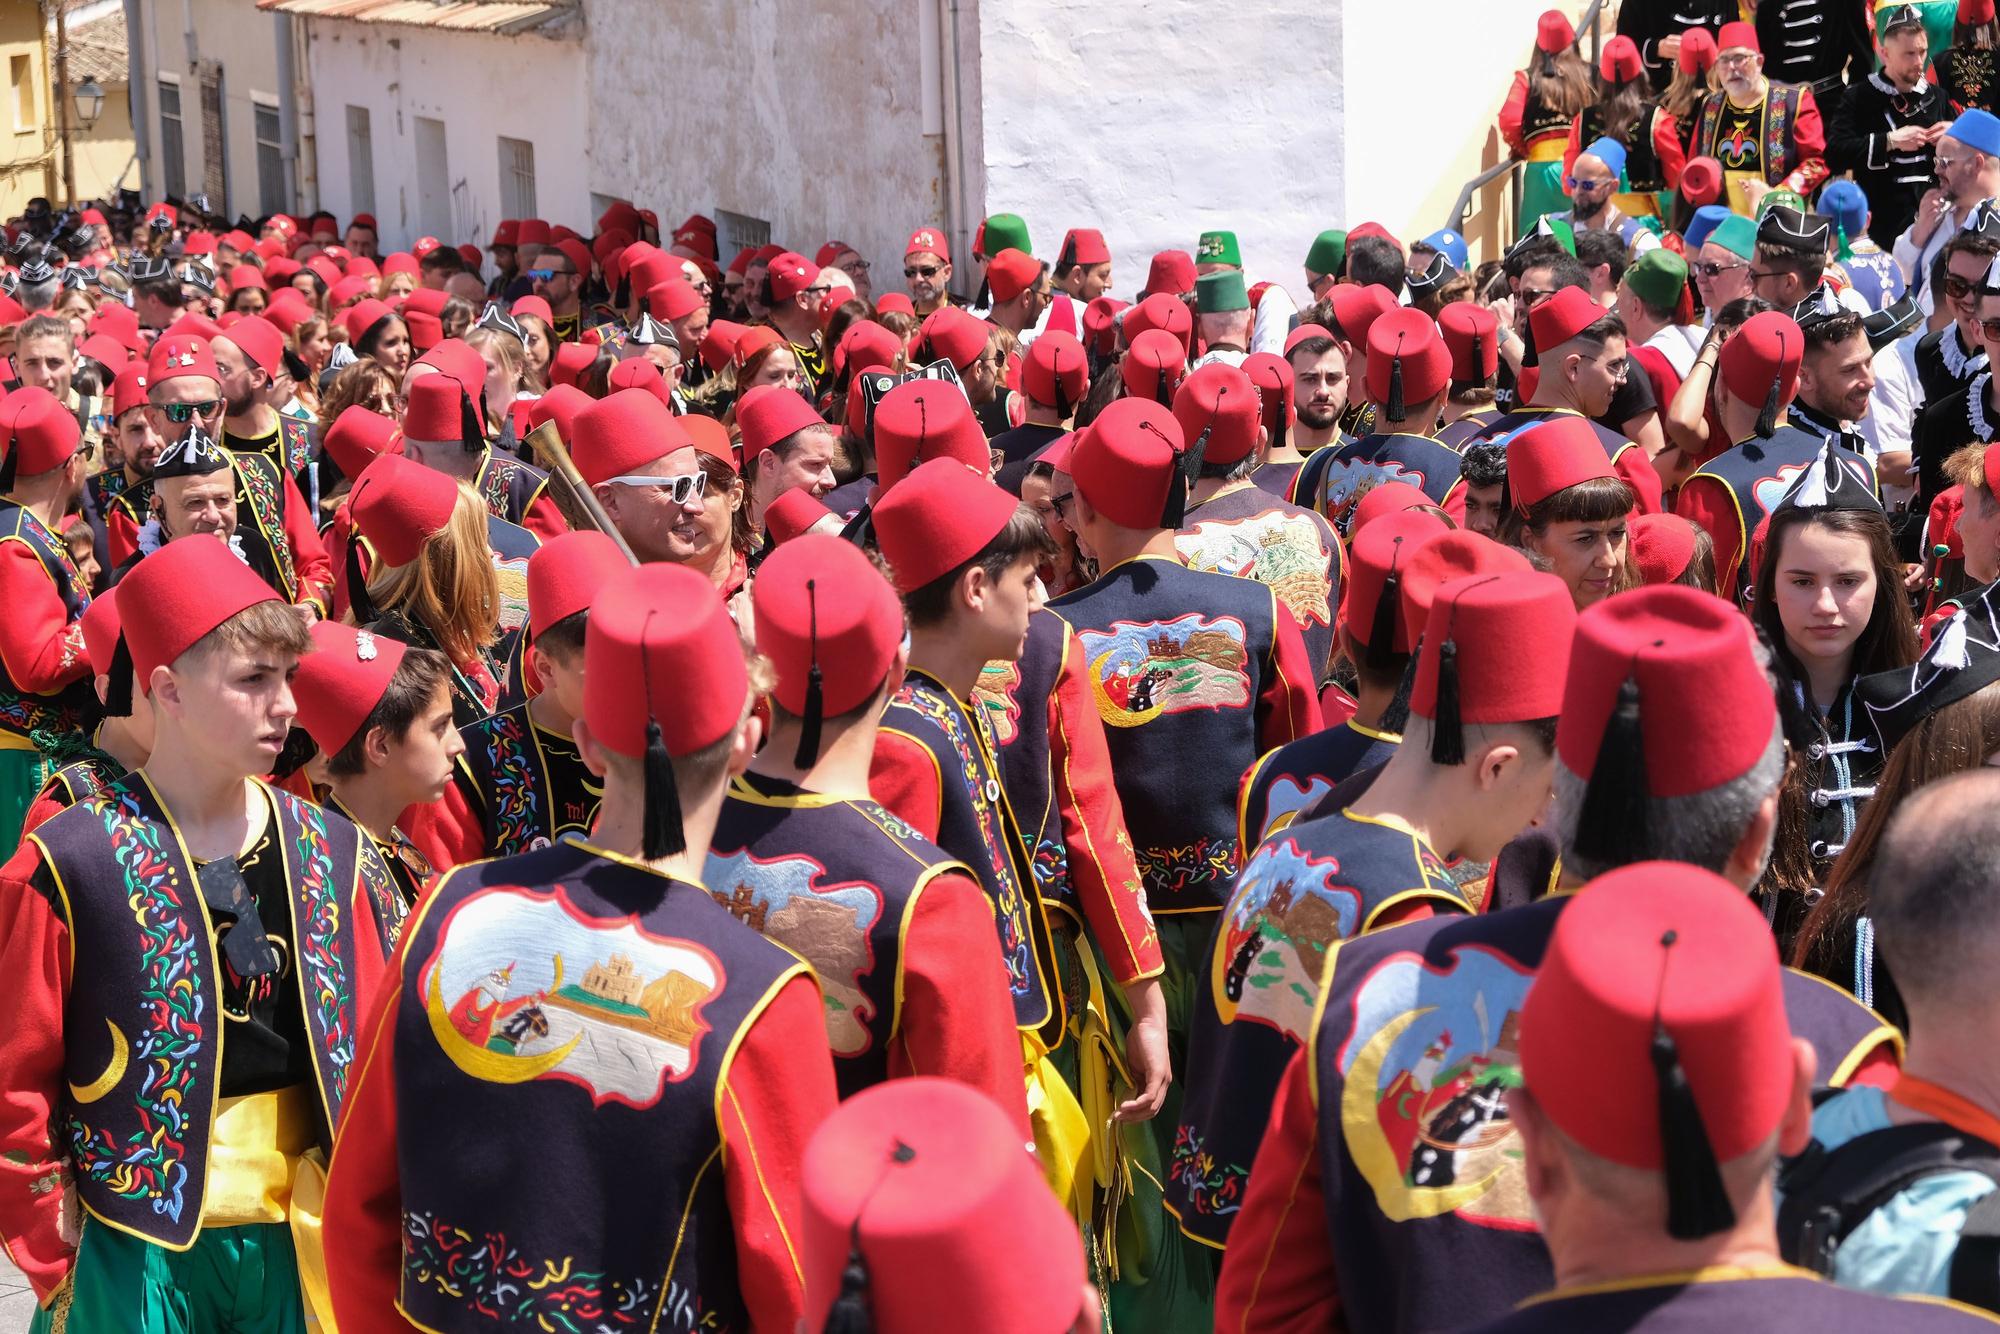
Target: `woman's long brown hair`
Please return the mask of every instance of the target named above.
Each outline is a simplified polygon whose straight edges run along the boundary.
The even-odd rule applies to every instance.
[[[1566,49],[1554,58],[1552,72],[1543,73],[1543,53],[1537,48],[1528,67],[1531,96],[1563,118],[1574,118],[1594,101],[1596,95],[1589,67],[1575,49]]]
[[[460,482],[458,500],[448,526],[427,538],[416,560],[398,567],[378,565],[369,574],[366,593],[379,613],[395,612],[422,627],[455,663],[468,664],[497,639],[500,613],[500,588],[489,545],[486,504],[474,490]]]

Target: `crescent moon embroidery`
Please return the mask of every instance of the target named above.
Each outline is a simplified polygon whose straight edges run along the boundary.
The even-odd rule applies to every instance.
[[[426,1014],[433,1033],[443,1051],[460,1070],[473,1078],[492,1083],[516,1084],[540,1078],[552,1072],[567,1059],[582,1037],[581,1032],[556,1049],[536,1057],[516,1057],[504,1055],[473,1043],[463,1036],[452,1023],[442,999],[440,969],[433,965],[426,993]],[[560,987],[560,973],[555,986]]]
[[[109,1064],[97,1079],[84,1086],[69,1084],[68,1089],[72,1102],[78,1105],[87,1105],[102,1098],[113,1090],[122,1079],[127,1069],[129,1046],[127,1039],[114,1022],[107,1017],[106,1023],[110,1033],[111,1053]]]
[[[1104,688],[1102,676],[1105,664],[1116,648],[1106,652],[1090,663],[1088,675],[1094,701],[1103,722],[1111,726],[1129,728],[1144,725],[1161,712],[1161,705],[1155,704],[1141,711],[1128,710],[1112,700]]]
[[[1402,1014],[1389,1021],[1358,1053],[1344,1080],[1341,1105],[1343,1132],[1356,1164],[1372,1187],[1378,1206],[1389,1219],[1397,1222],[1441,1216],[1477,1201],[1490,1190],[1502,1173],[1498,1168],[1477,1180],[1453,1187],[1431,1188],[1410,1186],[1380,1125],[1376,1104],[1381,1068],[1394,1042],[1405,1030],[1436,1007],[1427,1007]]]

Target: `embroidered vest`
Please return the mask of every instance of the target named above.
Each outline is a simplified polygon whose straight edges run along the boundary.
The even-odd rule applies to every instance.
[[[1114,777],[1153,914],[1214,910],[1220,907],[1241,863],[1233,778],[1247,771],[1258,754],[1257,702],[1270,685],[1276,598],[1266,586],[1229,576],[1188,570],[1175,560],[1146,557],[1119,564],[1092,584],[1050,603],[1072,625],[1083,647],[1091,689],[1106,730]],[[1190,758],[1216,781],[1189,782]]]
[[[1049,732],[1050,702],[1057,688],[1071,631],[1063,618],[1045,608],[1032,614],[1024,653],[1018,662],[988,664],[975,687],[975,702],[982,705],[997,745],[1003,788],[1017,820],[1031,862],[1034,882],[1044,902],[1083,922],[1082,911],[1070,877],[1066,837],[1052,782]]]
[[[1647,105],[1621,142],[1627,152],[1624,180],[1632,192],[1645,193],[1663,190],[1667,187],[1652,136],[1656,120],[1661,113],[1656,106]],[[1588,145],[1604,135],[1598,105],[1592,104],[1581,113],[1578,143]]]
[[[1452,446],[1460,452],[1473,443],[1491,443],[1508,444],[1521,431],[1561,415],[1576,415],[1557,408],[1518,406],[1479,421],[1476,427],[1453,441]],[[1615,465],[1627,451],[1637,446],[1619,434],[1591,419],[1590,424],[1609,460]]]
[[[538,469],[500,452],[489,450],[481,467],[475,486],[493,516],[515,526],[524,524],[527,512],[547,484],[547,475]]]
[[[1272,588],[1300,628],[1315,675],[1323,679],[1330,669],[1334,646],[1334,626],[1345,565],[1343,547],[1328,521],[1313,511],[1273,497],[1248,481],[1192,507],[1176,540],[1176,550],[1187,567],[1253,579]]]
[[[279,449],[285,472],[292,477],[306,503],[316,515],[319,501],[317,466],[315,459],[317,430],[312,420],[279,413]]]
[[[518,631],[528,624],[526,564],[542,543],[535,534],[517,523],[495,516],[488,516],[488,542],[500,589],[500,629],[503,634]]]
[[[888,1050],[900,1028],[903,935],[921,892],[934,877],[948,871],[972,872],[874,801],[835,801],[747,775],[734,781],[724,804],[703,879],[730,915],[793,950],[811,964],[821,984],[838,1090],[843,1099],[888,1078]]]
[[[1165,1197],[1187,1233],[1218,1248],[1225,1244],[1285,1069],[1310,1031],[1325,959],[1335,944],[1369,930],[1390,906],[1421,900],[1443,915],[1468,912],[1441,859],[1412,834],[1396,826],[1339,815],[1298,823],[1272,837],[1249,858],[1219,923],[1207,967],[1195,976],[1185,1101],[1168,1169]]]
[[[970,713],[937,680],[913,669],[885,712],[882,729],[902,733],[926,748],[939,766],[941,808],[937,845],[972,868],[993,909],[1018,1027],[1025,1031],[1043,1030],[1053,1049],[1066,1022],[1049,924],[1027,860],[1025,842],[1000,778],[1000,770],[984,712]]]
[[[232,452],[231,457],[237,479],[238,522],[236,531],[246,563],[288,602],[296,602],[300,596],[296,566],[285,528],[283,475],[269,458],[256,453]]]
[[[64,1010],[66,1099],[60,1116],[79,1195],[90,1212],[114,1226],[172,1249],[184,1249],[198,1233],[225,1038],[218,943],[196,877],[196,866],[142,771],[67,809],[33,832],[60,890],[76,964]],[[348,1086],[361,1007],[355,991],[360,950],[388,957],[402,916],[386,871],[351,823],[278,789],[268,789],[279,825],[272,842],[282,850],[290,896],[294,969],[315,1076],[323,1146],[329,1145]]]
[[[91,678],[87,675],[48,696],[27,690],[14,682],[0,662],[0,731],[28,739],[43,754],[65,761],[87,745],[84,726],[95,702]],[[17,541],[34,553],[64,605],[70,625],[78,620],[91,599],[65,545],[27,508],[0,499],[0,542]]]
[[[1253,850],[1271,833],[1290,824],[1294,818],[1351,775],[1389,760],[1400,741],[1400,735],[1363,728],[1351,721],[1297,739],[1261,757],[1243,785],[1240,815],[1241,836],[1246,850]]]
[[[1307,1050],[1315,1075],[1326,1218],[1347,1319],[1357,1330],[1406,1331],[1460,1328],[1497,1318],[1552,1282],[1549,1257],[1533,1220],[1504,1094],[1519,1081],[1517,1034],[1520,1008],[1567,895],[1495,914],[1415,923],[1345,942],[1330,962]],[[1878,1017],[1832,985],[1787,969],[1783,983],[1791,1030],[1815,1046],[1820,1081],[1843,1084],[1863,1057],[1896,1035]]]
[[[549,765],[525,705],[505,709],[461,730],[466,749],[460,761],[483,807],[487,844],[491,856],[509,856],[550,846],[564,830],[586,832],[594,825],[601,792],[556,792]],[[583,820],[571,820],[565,806],[573,800],[587,809]]]
[[[1825,1334],[1872,1334],[1893,1329],[1900,1334],[1957,1334],[1990,1326],[1989,1320],[1964,1308],[1927,1298],[1899,1299],[1846,1289],[1781,1264],[1768,1271],[1715,1270],[1660,1276],[1656,1282],[1641,1287],[1638,1281],[1539,1296],[1490,1326],[1481,1326],[1483,1334],[1570,1334],[1574,1331],[1644,1329],[1650,1334],[1706,1334],[1720,1330],[1764,1331],[1810,1330]]]
[[[1314,506],[1344,531],[1349,508],[1376,485],[1396,479],[1417,487],[1435,504],[1441,506],[1459,476],[1460,454],[1430,437],[1400,434],[1371,435],[1341,448],[1327,467],[1322,488],[1314,495]]]
[[[1768,82],[1759,141],[1763,180],[1776,186],[1802,164],[1794,133],[1804,89],[1801,85],[1784,83],[1773,80]],[[1700,155],[1721,158],[1727,93],[1719,91],[1709,95],[1698,113],[1695,139],[1701,146]],[[1800,185],[1802,193],[1810,193],[1826,175],[1823,166]]]
[[[126,775],[127,771],[108,755],[93,748],[82,757],[58,770],[45,782],[39,796],[66,809],[98,794]]]
[[[1557,133],[1567,134],[1570,124],[1570,117],[1559,109],[1544,103],[1534,92],[1532,73],[1528,83],[1529,91],[1523,110],[1521,132],[1524,143],[1531,144],[1538,139]]]
[[[1715,479],[1727,489],[1739,522],[1736,588],[1746,599],[1753,588],[1756,572],[1752,563],[1751,540],[1757,528],[1800,475],[1818,458],[1823,446],[1821,438],[1786,424],[1767,440],[1754,437],[1706,462],[1694,475]],[[1863,456],[1842,454],[1839,461],[1872,492],[1876,490],[1875,469]]]
[[[743,928],[700,887],[567,841],[523,856],[479,863],[451,873],[412,920],[393,1027],[404,1243],[399,1309],[425,1329],[747,1329],[724,1184],[719,1102],[736,1047],[758,1010],[805,965],[786,951]]]

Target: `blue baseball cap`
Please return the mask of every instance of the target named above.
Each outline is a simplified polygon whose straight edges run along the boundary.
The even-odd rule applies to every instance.
[[[1863,231],[1870,209],[1866,193],[1855,181],[1839,179],[1829,183],[1819,196],[1817,211],[1830,218],[1849,236],[1857,236]]]
[[[1954,139],[1986,155],[2000,157],[2000,118],[1983,109],[1973,108],[1962,113],[1947,129],[1945,137]]]
[[[1467,244],[1463,237],[1452,229],[1446,228],[1432,233],[1422,238],[1422,243],[1445,256],[1450,264],[1461,273],[1468,271],[1469,253]]]
[[[1698,250],[1718,226],[1733,215],[1733,211],[1725,205],[1711,204],[1698,208],[1683,234],[1686,247],[1689,252]]]
[[[1609,137],[1599,137],[1582,150],[1583,154],[1591,156],[1603,163],[1615,177],[1623,178],[1627,162],[1627,151],[1621,143]]]

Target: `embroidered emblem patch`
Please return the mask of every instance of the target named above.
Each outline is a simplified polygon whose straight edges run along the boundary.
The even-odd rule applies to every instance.
[[[1004,747],[1014,739],[1018,731],[1020,709],[1014,694],[1021,678],[1018,663],[1009,661],[988,663],[975,682],[973,701],[984,708],[997,744]]]
[[[1228,574],[1252,579],[1269,587],[1303,625],[1330,625],[1329,574],[1333,558],[1312,515],[1287,513],[1275,509],[1246,519],[1198,523],[1176,537],[1176,550],[1190,569]]]
[[[1211,960],[1213,998],[1222,1021],[1255,1020],[1301,1042],[1308,1034],[1329,947],[1358,930],[1362,908],[1361,895],[1334,882],[1341,865],[1334,856],[1314,856],[1300,850],[1294,840],[1281,836],[1262,846],[1246,862],[1224,915]]]
[[[1250,702],[1251,685],[1248,673],[1247,632],[1243,622],[1233,617],[1210,618],[1191,613],[1167,622],[1115,622],[1105,630],[1081,631],[1095,703],[1105,724],[1117,727],[1140,727],[1162,714],[1240,707]]]

